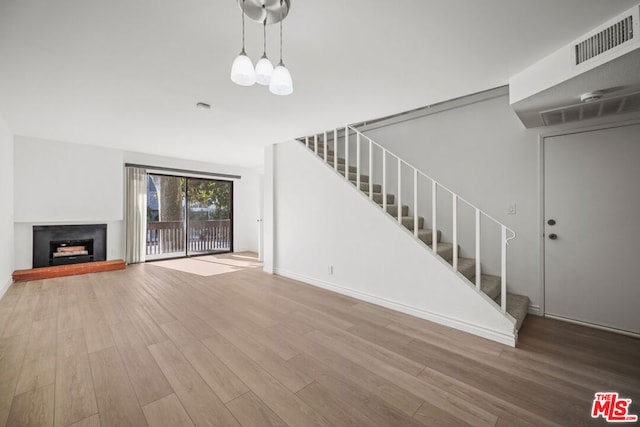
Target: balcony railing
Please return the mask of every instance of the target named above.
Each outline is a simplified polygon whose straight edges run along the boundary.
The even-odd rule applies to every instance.
[[[186,229],[183,221],[171,221],[147,222],[146,255],[156,255],[178,253],[185,253],[185,244],[188,253],[202,253],[227,250],[231,250],[231,220],[221,220],[189,221]]]

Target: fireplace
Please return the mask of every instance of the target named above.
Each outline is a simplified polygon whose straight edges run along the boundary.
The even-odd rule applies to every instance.
[[[94,224],[90,225],[69,225],[33,226],[33,268],[66,265],[106,260],[106,224]]]

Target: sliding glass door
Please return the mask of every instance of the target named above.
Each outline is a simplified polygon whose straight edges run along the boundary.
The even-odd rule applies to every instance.
[[[147,241],[146,256],[148,260],[180,257],[222,252],[233,251],[232,220],[233,190],[232,182],[198,178],[194,178],[156,174],[148,174],[147,213]]]
[[[232,208],[232,183],[228,181],[216,181],[218,180],[188,178],[187,183],[187,255],[193,255],[216,252],[227,252],[232,250]]]
[[[184,203],[186,179],[175,176],[148,174],[147,185],[147,240],[146,259],[154,259],[185,256],[185,207]]]

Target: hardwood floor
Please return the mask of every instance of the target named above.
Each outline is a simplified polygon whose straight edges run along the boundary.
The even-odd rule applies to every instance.
[[[240,425],[244,426],[377,425],[383,426],[460,425],[488,426],[605,425],[604,419],[590,419],[594,392],[615,391],[633,400],[630,413],[640,414],[640,340],[530,315],[521,330],[519,347],[514,349],[432,323],[277,276],[271,276],[254,267],[235,267],[232,273],[201,276],[146,263],[118,271],[15,283],[0,301],[0,425],[23,426],[143,426]]]

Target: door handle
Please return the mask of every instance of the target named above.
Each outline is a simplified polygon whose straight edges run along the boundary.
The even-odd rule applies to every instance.
[[[552,226],[556,224],[556,221],[553,219],[549,219],[547,223],[548,223],[548,225]]]
[[[552,234],[549,234],[549,239],[554,240],[556,240],[558,236],[554,233],[550,233]]]

